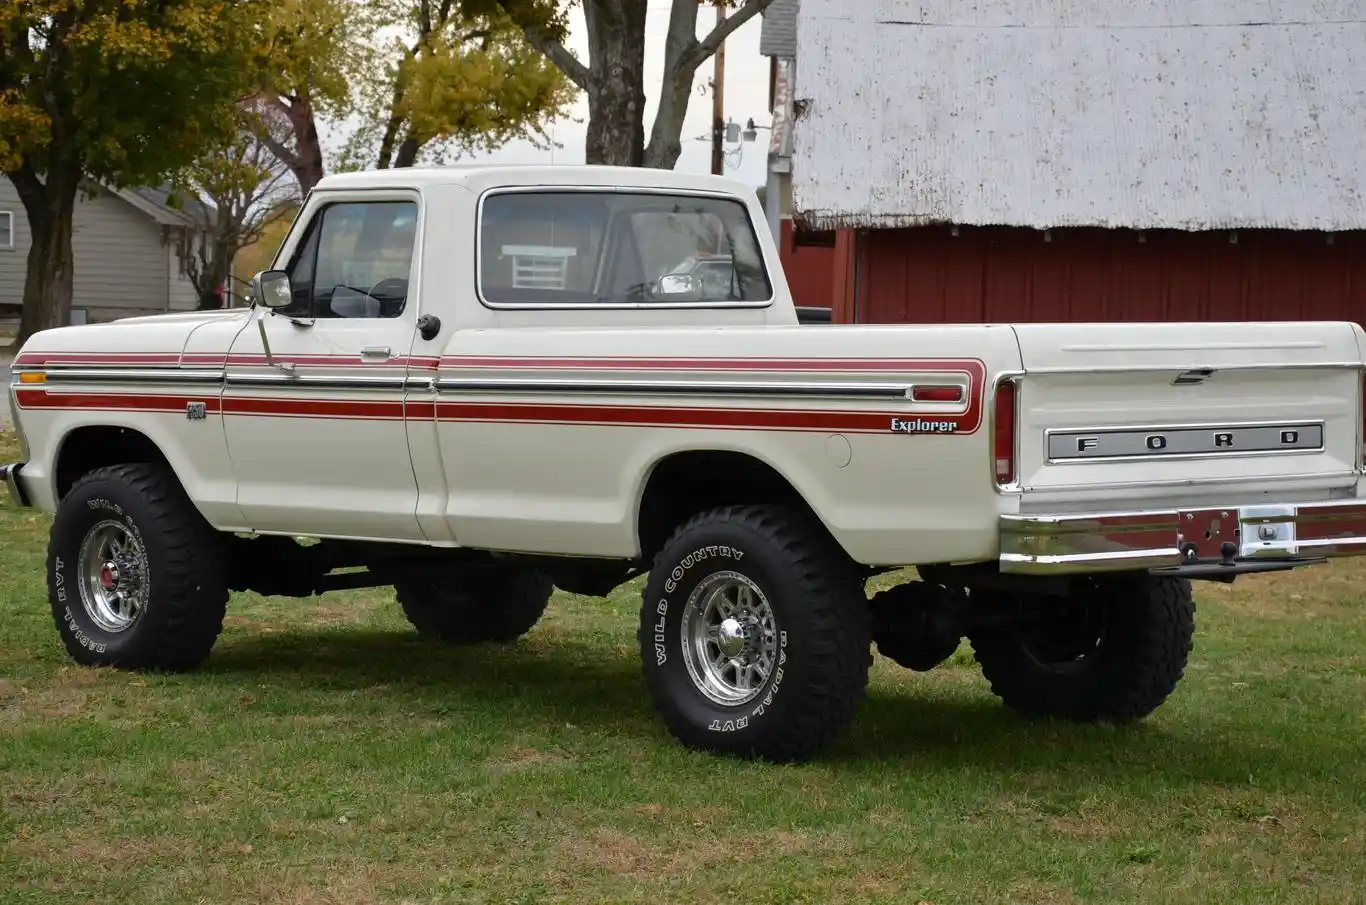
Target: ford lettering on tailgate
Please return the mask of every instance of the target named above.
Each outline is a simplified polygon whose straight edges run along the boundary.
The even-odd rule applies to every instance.
[[[1322,422],[1226,426],[1186,426],[1166,428],[1104,429],[1081,431],[1049,431],[1048,436],[1048,454],[1050,461],[1065,461],[1172,456],[1209,456],[1319,451],[1323,449],[1324,427]]]

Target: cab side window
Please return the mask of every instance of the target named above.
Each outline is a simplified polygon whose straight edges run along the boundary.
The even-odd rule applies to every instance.
[[[416,229],[417,204],[407,201],[385,201],[377,202],[341,202],[324,206],[314,215],[304,239],[288,264],[294,301],[280,313],[295,317],[330,318],[392,318],[401,315],[406,305]]]

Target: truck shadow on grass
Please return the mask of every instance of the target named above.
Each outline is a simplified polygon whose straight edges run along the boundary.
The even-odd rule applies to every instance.
[[[332,711],[335,692],[374,690],[371,704],[409,717],[460,715],[462,730],[498,734],[530,721],[548,733],[565,726],[663,745],[675,745],[652,710],[633,648],[602,642],[538,638],[536,632],[514,645],[460,648],[442,647],[401,632],[323,630],[237,637],[220,645],[201,674],[214,683],[256,688],[277,683],[295,695],[298,705]],[[877,765],[1014,775],[1021,773],[1107,775],[1128,784],[1158,777],[1163,783],[1247,785],[1250,776],[1302,776],[1307,757],[1322,769],[1355,763],[1356,751],[1339,736],[1303,737],[1274,724],[1231,720],[1215,725],[1176,702],[1143,722],[1126,727],[1024,719],[1001,706],[985,687],[963,682],[961,669],[956,677],[917,676],[925,692],[873,686],[845,736],[817,762],[841,772]],[[1346,768],[1335,781],[1351,781]]]

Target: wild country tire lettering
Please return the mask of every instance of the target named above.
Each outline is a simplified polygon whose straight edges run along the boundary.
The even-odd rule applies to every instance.
[[[105,509],[113,512],[121,517],[125,514],[122,507],[116,503],[102,498],[92,498],[87,501],[87,506],[92,510]]]
[[[698,549],[687,555],[671,572],[665,583],[664,590],[666,595],[673,593],[689,568],[701,561],[719,556],[730,558],[738,562],[744,557],[744,552],[725,545],[709,545]],[[669,605],[668,597],[664,595],[655,606],[658,619],[654,626],[654,645],[658,668],[667,663],[667,651],[665,641],[665,623]]]

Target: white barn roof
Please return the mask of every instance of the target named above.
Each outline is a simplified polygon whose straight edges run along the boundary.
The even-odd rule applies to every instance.
[[[898,0],[801,0],[795,97],[808,103],[794,125],[793,214],[815,228],[904,226],[937,223],[1047,227],[1076,226],[1199,229],[1262,227],[1336,231],[1366,228],[1366,0]]]

